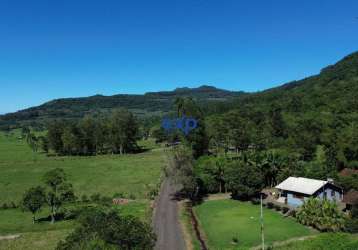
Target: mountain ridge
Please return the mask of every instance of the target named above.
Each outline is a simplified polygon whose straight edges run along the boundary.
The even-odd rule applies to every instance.
[[[73,119],[80,118],[87,114],[98,113],[107,113],[114,109],[123,107],[128,109],[139,116],[154,115],[158,115],[171,111],[175,98],[189,96],[195,99],[199,102],[223,102],[245,94],[244,92],[219,89],[213,86],[203,85],[196,88],[189,88],[187,87],[177,88],[172,91],[147,92],[143,94],[118,94],[106,96],[98,94],[87,97],[74,97],[54,99],[37,106],[10,113],[4,115],[0,115],[0,125],[15,125],[19,122],[31,123],[59,118],[66,118]]]
[[[203,85],[196,88],[180,87],[170,91],[147,92],[143,94],[118,94],[110,96],[98,95],[76,98],[61,98],[50,101],[38,106],[26,109],[0,116],[0,125],[15,125],[24,122],[30,123],[59,118],[80,118],[87,114],[100,113],[106,113],[116,108],[125,107],[139,116],[156,115],[162,115],[172,110],[173,105],[175,98],[188,96],[193,98],[205,107],[210,106],[207,104],[227,103],[226,107],[221,110],[234,109],[243,106],[259,106],[266,107],[273,103],[281,103],[283,109],[288,109],[292,106],[302,106],[293,109],[302,110],[313,110],[341,112],[353,112],[356,107],[358,111],[358,82],[358,52],[354,52],[346,56],[335,64],[322,68],[319,74],[308,77],[301,80],[293,81],[286,83],[276,87],[253,93],[248,93],[240,91],[232,91],[221,89],[208,85]]]

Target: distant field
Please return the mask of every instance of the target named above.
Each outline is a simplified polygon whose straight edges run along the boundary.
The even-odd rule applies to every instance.
[[[0,133],[0,206],[4,203],[14,202],[18,203],[22,196],[24,191],[30,187],[41,184],[41,179],[44,173],[49,170],[58,167],[63,168],[69,176],[69,181],[73,184],[77,197],[85,194],[88,196],[95,193],[101,193],[101,195],[110,196],[119,192],[127,194],[131,194],[138,198],[145,198],[146,185],[155,185],[159,179],[162,166],[165,164],[165,158],[161,150],[155,150],[133,155],[127,155],[123,156],[115,155],[111,155],[84,157],[48,157],[41,153],[33,153],[23,140],[19,140],[16,135],[6,137],[3,133]],[[152,146],[147,141],[146,146]]]
[[[207,201],[193,208],[198,217],[202,228],[208,239],[209,249],[245,249],[259,245],[261,241],[260,226],[260,207],[247,202],[242,202],[231,200],[219,200],[215,201]],[[296,237],[314,234],[314,232],[298,223],[291,218],[285,218],[277,212],[264,208],[265,241],[267,245],[275,241],[281,241]],[[233,237],[237,237],[239,242],[236,246],[232,243]]]

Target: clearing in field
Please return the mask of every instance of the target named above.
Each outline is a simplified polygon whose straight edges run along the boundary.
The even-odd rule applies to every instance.
[[[208,244],[210,249],[245,249],[259,245],[261,243],[260,224],[260,206],[252,204],[248,202],[243,202],[232,200],[215,200],[211,201],[207,201],[195,207],[194,210],[200,222],[202,229],[206,235]],[[286,218],[277,212],[264,208],[265,241],[267,246],[273,242],[286,240],[291,238],[314,234],[315,232],[304,226],[296,222],[291,218]],[[238,244],[232,243],[235,236],[238,240]]]

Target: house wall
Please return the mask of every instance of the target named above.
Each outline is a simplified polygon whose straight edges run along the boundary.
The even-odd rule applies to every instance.
[[[297,207],[302,205],[304,201],[305,200],[309,198],[308,196],[305,196],[301,194],[291,193],[293,192],[287,192],[287,204],[294,207]],[[298,196],[303,196],[301,197],[296,197]]]
[[[324,193],[326,193],[326,197],[328,200],[335,201],[342,201],[343,198],[342,191],[336,187],[328,183],[325,187],[317,191],[313,196],[322,199],[325,197]],[[284,191],[286,192],[283,192],[285,197],[287,197],[287,204],[291,206],[297,207],[302,205],[304,201],[305,200],[309,198],[310,196],[292,192],[288,191]]]
[[[325,192],[326,194],[326,198],[331,201],[342,201],[343,198],[342,191],[331,185],[327,184],[324,188],[321,189],[317,192],[316,192],[315,196],[321,198],[319,199],[323,199],[325,196]]]

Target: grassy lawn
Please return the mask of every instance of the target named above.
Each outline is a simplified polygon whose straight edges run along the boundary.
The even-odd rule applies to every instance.
[[[202,228],[207,237],[208,242],[210,249],[245,249],[259,245],[261,241],[260,230],[260,207],[247,202],[241,202],[233,200],[215,200],[205,202],[193,208],[198,217]],[[275,241],[281,241],[296,237],[314,234],[314,232],[298,223],[291,218],[285,218],[277,212],[264,208],[265,237],[265,241],[268,245]],[[237,237],[239,241],[238,245],[233,245],[232,242],[233,237]]]
[[[74,185],[75,193],[80,198],[84,193],[88,196],[95,193],[99,193],[103,196],[111,196],[116,193],[132,194],[137,198],[145,198],[146,185],[155,185],[159,179],[162,166],[165,164],[165,158],[162,151],[158,150],[144,152],[144,153],[120,156],[118,155],[109,155],[85,157],[48,157],[41,153],[33,153],[23,140],[18,140],[16,134],[8,137],[0,132],[0,206],[4,203],[14,202],[18,203],[22,196],[25,190],[32,186],[41,184],[41,179],[44,173],[51,169],[59,167],[64,169],[69,176],[69,181]],[[145,146],[151,147],[147,141]]]
[[[314,238],[301,241],[292,242],[281,246],[274,247],[275,250],[333,250],[354,250],[358,249],[358,235],[354,235],[341,233],[323,233]]]

